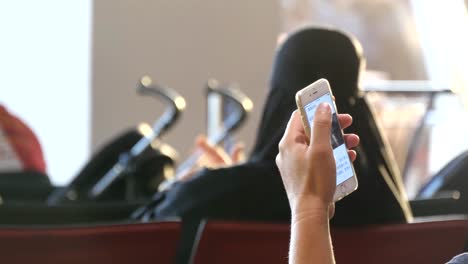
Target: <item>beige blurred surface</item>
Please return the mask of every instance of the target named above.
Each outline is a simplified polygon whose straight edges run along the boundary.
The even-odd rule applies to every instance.
[[[427,78],[421,46],[414,19],[410,6],[409,0],[331,0],[327,1],[319,0],[282,0],[282,23],[284,31],[290,31],[307,24],[313,24],[337,27],[354,35],[362,44],[367,62],[367,68],[387,73],[390,79],[401,80],[418,80]]]
[[[187,100],[187,108],[180,121],[164,139],[181,152],[182,156],[192,147],[196,135],[205,131],[205,81],[212,76],[223,82],[237,81],[244,92],[251,97],[255,105],[253,113],[238,137],[246,143],[247,149],[252,145],[264,100],[268,87],[268,81],[279,25],[278,4],[274,1],[229,1],[199,0],[147,1],[101,0],[94,2],[94,11],[92,79],[92,147],[94,151],[106,141],[122,131],[142,121],[153,122],[163,111],[162,104],[155,99],[138,97],[135,92],[136,83],[142,75],[149,74],[155,81],[178,90]]]

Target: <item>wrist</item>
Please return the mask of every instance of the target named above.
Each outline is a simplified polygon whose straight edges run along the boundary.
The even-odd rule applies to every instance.
[[[295,199],[291,202],[290,206],[291,206],[292,221],[300,220],[305,219],[309,219],[320,222],[322,221],[329,222],[329,211],[330,203],[325,202],[320,199],[312,197],[300,197],[302,198]]]

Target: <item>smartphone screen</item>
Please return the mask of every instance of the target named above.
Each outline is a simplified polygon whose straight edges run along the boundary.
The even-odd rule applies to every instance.
[[[333,103],[332,98],[328,92],[322,96],[311,102],[305,106],[306,113],[311,131],[313,127],[313,119],[318,105],[324,102],[328,103],[331,107],[332,111],[332,121],[331,142],[336,165],[336,172],[337,178],[336,183],[338,185],[350,178],[353,177],[353,171],[351,162],[348,155],[347,150],[338,120],[335,107]]]

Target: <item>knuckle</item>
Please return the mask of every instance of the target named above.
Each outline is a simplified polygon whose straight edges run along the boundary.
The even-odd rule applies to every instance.
[[[278,149],[280,153],[285,151],[286,145],[284,138],[282,139],[281,140],[278,145]]]
[[[312,151],[314,154],[319,155],[326,155],[331,154],[332,151],[331,146],[330,146],[326,144],[317,144],[313,147]]]
[[[281,165],[281,154],[278,153],[275,159],[276,164],[279,168]]]
[[[314,124],[315,126],[324,127],[330,127],[332,122],[331,119],[323,118],[315,118],[314,120]]]

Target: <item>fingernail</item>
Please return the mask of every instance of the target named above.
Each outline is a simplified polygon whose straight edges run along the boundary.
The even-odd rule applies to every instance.
[[[329,104],[325,102],[324,102],[320,104],[317,109],[317,112],[322,113],[329,113],[331,112],[331,108]]]

